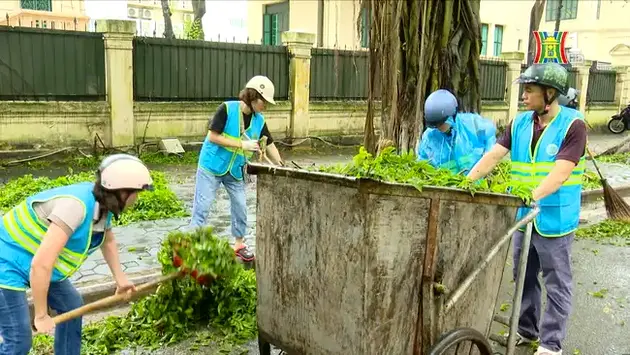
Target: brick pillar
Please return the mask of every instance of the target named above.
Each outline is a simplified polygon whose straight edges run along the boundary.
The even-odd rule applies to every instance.
[[[290,32],[282,32],[282,42],[287,46],[290,58],[290,64],[289,97],[292,107],[290,118],[289,127],[287,137],[291,138],[308,136],[309,132],[310,118],[309,114],[310,78],[310,65],[311,51],[316,39],[316,35],[312,33],[298,32]]]
[[[121,147],[135,145],[135,125],[133,101],[133,40],[136,30],[136,22],[127,20],[104,20],[97,22],[97,32],[102,32],[104,37],[105,53],[106,95],[110,108],[109,139],[108,144],[112,147]]]
[[[513,119],[517,114],[519,102],[519,85],[513,83],[521,73],[521,66],[525,58],[525,54],[521,52],[505,52],[501,54],[501,58],[505,60],[508,64],[506,79],[506,85],[507,91],[506,100],[509,106],[508,111],[508,121]]]
[[[576,87],[575,88],[580,91],[579,102],[579,110],[582,114],[586,115],[586,106],[588,86],[589,79],[590,73],[590,69],[592,65],[592,61],[586,60],[581,64],[572,66],[577,69]]]
[[[617,44],[610,52],[612,65],[617,74],[615,97],[615,101],[619,104],[619,110],[626,107],[630,102],[630,45],[626,44]]]
[[[613,67],[617,74],[616,81],[615,97],[615,101],[619,106],[619,110],[626,107],[630,102],[630,66],[617,66]]]

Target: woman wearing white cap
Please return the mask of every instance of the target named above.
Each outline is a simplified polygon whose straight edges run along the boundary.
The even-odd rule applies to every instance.
[[[59,314],[74,310],[82,305],[82,298],[69,279],[95,250],[100,248],[117,284],[116,294],[136,290],[123,271],[119,259],[117,244],[111,229],[112,217],[118,218],[121,212],[135,202],[140,191],[152,189],[152,180],[146,166],[136,157],[124,154],[118,154],[106,158],[97,170],[95,183],[86,182],[51,189],[32,195],[4,215],[0,227],[0,338],[0,354],[25,355],[29,353],[32,343],[32,332],[26,290],[31,287],[34,309],[34,324],[37,331],[46,333],[55,328],[54,354],[79,355],[81,350],[82,319],[79,317],[56,326],[48,313],[48,305]]]
[[[204,225],[215,197],[217,189],[222,185],[226,188],[230,199],[231,209],[231,231],[235,240],[234,249],[237,257],[246,262],[254,261],[254,255],[244,242],[247,229],[247,216],[245,184],[243,180],[243,173],[247,160],[260,148],[258,142],[262,137],[267,137],[266,154],[274,164],[283,165],[280,155],[274,144],[263,115],[267,103],[274,104],[274,84],[265,76],[253,76],[239,95],[239,100],[228,101],[221,104],[209,124],[209,131],[204,141],[199,158],[192,215],[190,227],[197,228]]]

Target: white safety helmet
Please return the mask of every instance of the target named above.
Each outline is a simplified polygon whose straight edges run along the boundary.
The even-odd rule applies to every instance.
[[[578,101],[579,91],[574,88],[569,88],[566,95],[559,94],[557,99],[559,105],[572,107],[570,106],[576,106]]]
[[[107,157],[102,161],[98,169],[100,176],[101,186],[107,190],[119,190],[123,189],[136,190],[153,190],[153,182],[148,169],[144,163],[138,158],[132,155],[126,154],[115,154]]]
[[[275,105],[274,96],[275,92],[275,88],[273,83],[267,76],[257,75],[250,79],[246,84],[245,88],[250,88],[255,90],[268,102]]]

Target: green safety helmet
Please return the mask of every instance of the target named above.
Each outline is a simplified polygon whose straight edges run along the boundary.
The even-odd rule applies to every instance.
[[[569,85],[569,78],[568,71],[561,65],[557,63],[544,63],[542,64],[534,64],[527,68],[515,81],[521,84],[534,84],[546,88],[552,88],[556,89],[556,93],[553,97],[549,97],[544,93],[545,104],[548,105],[561,95],[565,95],[568,93]],[[547,111],[546,108],[544,114]]]

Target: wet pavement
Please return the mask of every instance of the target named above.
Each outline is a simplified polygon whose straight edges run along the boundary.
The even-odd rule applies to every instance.
[[[626,355],[630,354],[630,303],[630,247],[601,245],[589,240],[576,240],[573,245],[572,261],[573,267],[573,308],[570,316],[566,340],[563,344],[563,353],[581,355]],[[512,251],[510,251],[496,310],[496,314],[510,316],[514,286],[512,279]],[[507,334],[507,327],[495,322],[491,331],[496,334]],[[526,347],[519,349],[518,355],[532,354]],[[543,287],[543,300],[546,298]]]
[[[123,266],[123,271],[133,273],[160,268],[156,257],[163,239],[171,231],[186,229],[190,218],[177,218],[146,222],[140,222],[113,229],[119,246],[120,259]],[[193,201],[196,166],[179,166],[160,169],[166,172],[171,182],[171,188],[190,211]],[[207,221],[208,225],[212,226],[217,234],[231,240],[229,198],[224,188],[218,190],[214,206]],[[72,276],[72,280],[82,282],[106,278],[111,276],[107,265],[100,252],[92,254],[78,272]],[[302,167],[315,165],[344,163],[351,159],[353,151],[348,150],[342,153],[321,156],[315,155],[284,155],[287,162],[294,161]],[[248,228],[248,235],[245,240],[250,247],[255,250],[256,200],[255,176],[251,176],[252,181],[247,184]]]
[[[569,332],[564,348],[566,354],[595,355],[619,355],[630,354],[630,339],[627,324],[630,320],[630,310],[627,305],[630,300],[630,267],[627,262],[630,258],[630,247],[598,245],[593,242],[579,240],[574,243],[573,253],[575,286],[573,312],[571,316]],[[162,240],[170,231],[184,229],[188,223],[188,218],[135,223],[124,227],[114,228],[119,245],[121,261],[126,272],[132,273],[159,268],[156,256]],[[195,166],[179,166],[160,169],[167,172],[173,190],[190,210],[193,203]],[[224,189],[219,189],[215,204],[208,221],[220,235],[230,238],[229,199]],[[89,258],[78,273],[73,276],[74,281],[88,281],[110,277],[109,269],[98,251]],[[312,155],[285,156],[287,161],[293,160],[303,167],[314,164],[328,164],[348,162],[354,152],[345,152],[339,154],[322,156]],[[613,186],[630,184],[630,168],[622,164],[601,163],[600,167]],[[513,290],[511,279],[511,256],[506,265],[503,283],[497,306],[497,312],[509,316],[509,311],[501,311],[501,306],[509,308]],[[247,185],[249,237],[246,242],[255,249],[255,218],[256,199],[255,182]],[[595,154],[606,149],[626,136],[589,136],[590,146]],[[586,210],[589,219],[603,218],[603,211]],[[183,346],[165,350],[159,354],[186,353]],[[257,354],[257,343],[251,342],[247,347],[250,354]],[[500,332],[505,328],[495,323],[492,332]],[[594,169],[589,161],[588,168]],[[604,297],[598,297],[601,292]]]

